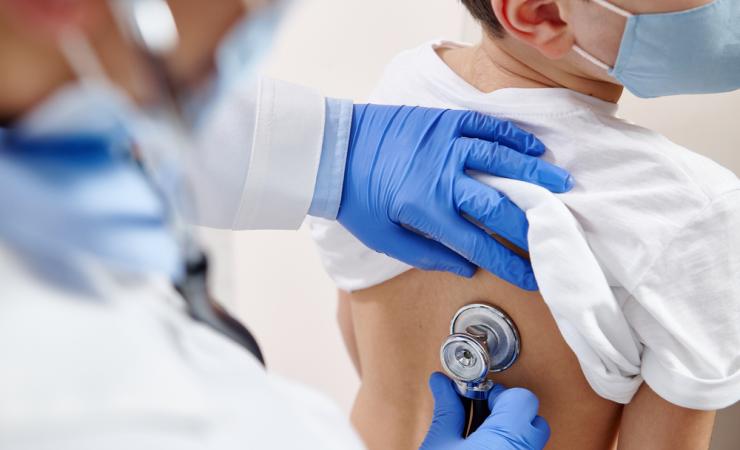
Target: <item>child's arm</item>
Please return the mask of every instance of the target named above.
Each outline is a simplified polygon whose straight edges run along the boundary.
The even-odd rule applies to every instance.
[[[668,449],[673,450],[700,450],[709,448],[710,441],[715,417],[715,411],[702,411],[683,408],[670,403],[658,396],[648,385],[643,384],[631,402],[624,409],[619,434],[618,450]]]
[[[346,349],[356,371],[361,379],[361,371],[358,347],[354,329],[351,307],[351,293],[342,290],[338,290],[337,321]]]

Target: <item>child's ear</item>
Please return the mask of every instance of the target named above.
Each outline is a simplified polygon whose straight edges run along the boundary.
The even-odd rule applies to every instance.
[[[535,48],[548,58],[558,59],[569,53],[575,41],[568,24],[563,20],[558,0],[492,0],[492,5],[497,18],[509,34]]]

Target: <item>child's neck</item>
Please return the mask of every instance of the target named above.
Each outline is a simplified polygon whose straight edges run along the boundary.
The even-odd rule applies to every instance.
[[[460,76],[467,82],[482,92],[486,93],[505,88],[565,88],[610,102],[617,103],[624,88],[615,84],[583,77],[567,70],[567,66],[547,59],[535,50],[512,40],[496,40],[484,38],[482,42],[472,47],[455,49],[440,49],[438,52],[441,58]]]

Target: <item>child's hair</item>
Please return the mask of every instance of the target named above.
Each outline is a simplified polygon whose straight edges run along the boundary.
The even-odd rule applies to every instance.
[[[474,18],[478,20],[484,28],[484,29],[491,37],[498,38],[504,37],[504,29],[496,16],[491,4],[491,0],[461,0],[462,4],[467,8]]]
[[[461,0],[462,4],[466,7],[475,19],[479,21],[484,28],[485,31],[493,37],[502,38],[504,33],[504,30],[501,24],[498,20],[493,10],[492,5],[490,0]]]

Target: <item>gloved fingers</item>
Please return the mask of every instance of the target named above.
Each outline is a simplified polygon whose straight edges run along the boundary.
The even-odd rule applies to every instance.
[[[529,225],[525,213],[505,196],[496,190],[467,176],[461,176],[455,182],[454,193],[455,203],[462,212],[484,227],[489,231],[498,234],[524,250],[528,250],[527,234]]]
[[[533,423],[538,414],[539,406],[539,401],[535,394],[528,390],[523,388],[511,388],[503,392],[493,399],[489,396],[489,407],[491,411],[491,415],[488,420],[492,420],[497,422],[510,421],[513,423]]]
[[[538,415],[532,422],[532,426],[538,431],[541,438],[542,444],[542,448],[544,445],[550,437],[551,431],[550,427],[547,421],[543,417]]]
[[[440,436],[446,434],[457,437],[461,436],[465,420],[465,411],[460,398],[451,380],[446,376],[439,372],[434,372],[429,379],[429,386],[434,398],[434,404],[433,421],[428,435],[433,435]]]
[[[475,112],[464,112],[461,121],[461,135],[470,138],[475,138],[492,142],[497,142],[508,147],[524,154],[535,156],[540,156],[544,154],[546,150],[545,145],[531,133],[525,131],[508,121],[500,120],[489,115]]]
[[[399,226],[396,231],[398,233],[395,237],[398,246],[403,248],[402,256],[399,255],[398,259],[402,259],[406,263],[419,269],[451,272],[463,277],[469,278],[473,276],[477,270],[476,266],[471,263],[464,258],[443,245],[433,240],[427,238],[418,234],[414,231],[405,229]]]
[[[428,221],[421,222],[421,226],[414,228],[426,233],[479,267],[525,290],[537,290],[537,284],[530,263],[505,247],[477,226],[457,214],[446,217],[435,217],[435,224]],[[410,217],[412,221],[419,218]]]
[[[494,384],[494,385],[488,394],[488,399],[489,409],[490,411],[490,407],[499,395],[506,391],[506,389],[503,385],[499,384]]]
[[[545,419],[536,414],[540,404],[535,395],[526,389],[518,388],[505,389],[496,395],[493,391],[489,397],[489,405],[491,413],[478,430],[476,434],[489,430],[493,435],[503,437],[507,443],[517,442],[516,448],[525,448],[535,450],[543,450],[550,436],[550,429]],[[502,443],[500,448],[510,448]]]
[[[458,138],[454,145],[455,149],[466,155],[465,167],[471,169],[502,177],[524,181],[536,184],[546,188],[553,192],[558,193],[566,192],[572,188],[573,182],[572,178],[568,172],[539,158],[523,154],[511,148],[496,142],[490,142],[478,139]]]

